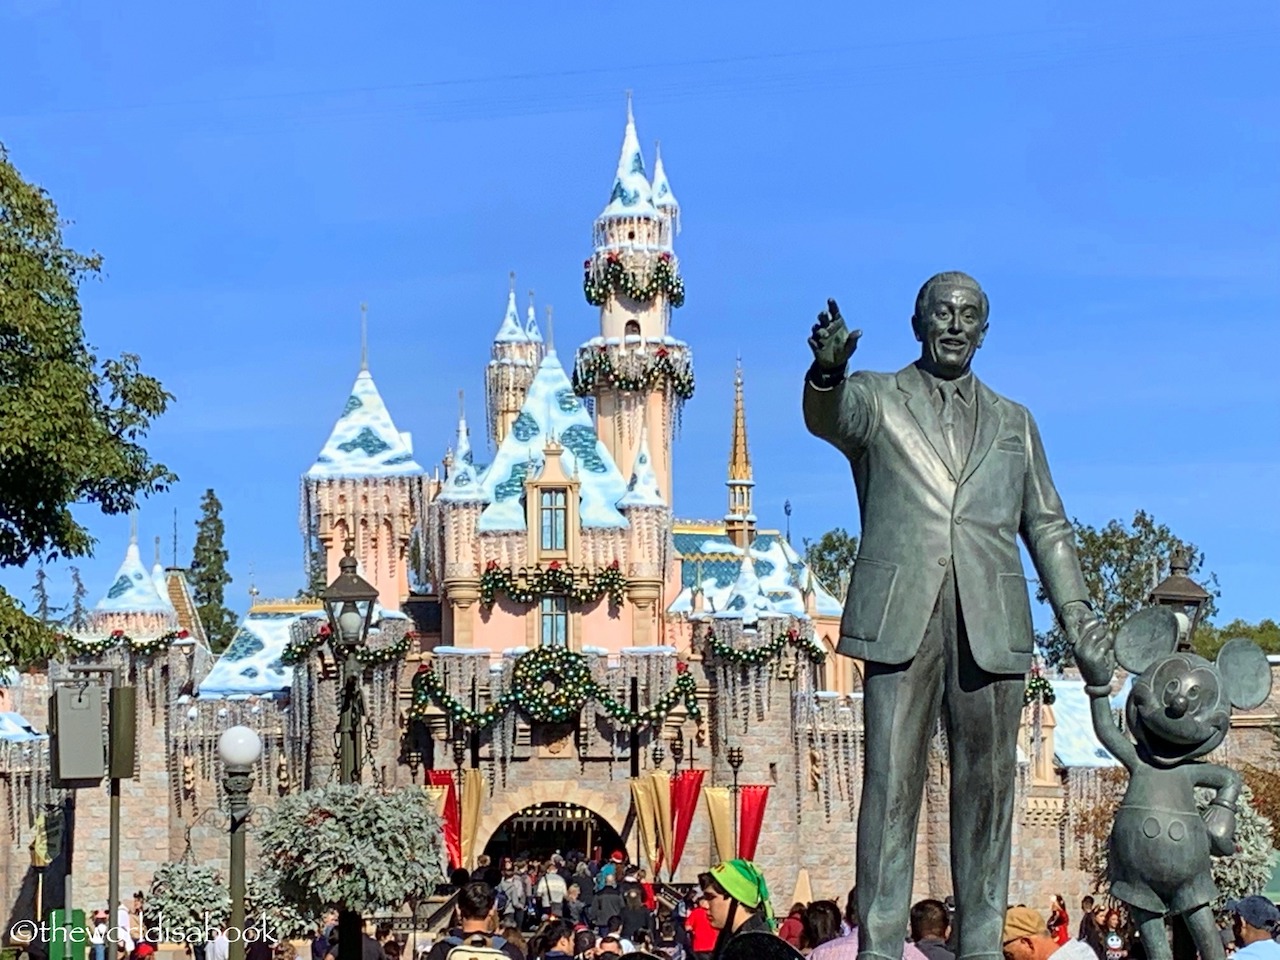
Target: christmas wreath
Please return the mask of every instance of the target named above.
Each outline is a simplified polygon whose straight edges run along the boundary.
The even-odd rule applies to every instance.
[[[1036,671],[1028,678],[1023,698],[1024,706],[1029,706],[1037,702],[1047,706],[1054,704],[1056,695],[1050,681]]]
[[[480,601],[486,606],[491,606],[499,594],[504,594],[517,604],[535,604],[548,595],[564,596],[576,605],[585,605],[607,595],[611,607],[620,608],[625,600],[627,582],[617,561],[594,573],[584,568],[552,561],[546,567],[522,568],[518,573],[509,568],[500,568],[496,561],[491,560],[482,574],[480,582]]]
[[[617,251],[610,251],[606,256],[603,273],[596,274],[591,260],[584,261],[584,293],[589,304],[593,306],[603,306],[612,294],[622,294],[637,303],[648,304],[659,294],[664,294],[673,308],[681,307],[685,300],[685,289],[683,280],[676,271],[671,253],[665,252],[661,254],[647,283],[641,282],[635,273],[626,270]]]
[[[638,373],[624,374],[617,371],[607,347],[602,345],[582,347],[576,356],[572,379],[574,391],[580,396],[589,396],[597,385],[602,383],[622,391],[643,392],[668,384],[679,400],[688,400],[694,395],[695,383],[692,367],[686,362],[677,364],[666,347],[659,347]]]
[[[592,679],[587,657],[562,647],[544,647],[525,653],[517,659],[512,676],[513,688],[482,710],[473,710],[448,693],[431,664],[422,664],[412,681],[413,695],[409,711],[410,718],[423,718],[431,705],[437,706],[454,722],[473,729],[486,729],[514,708],[533,721],[547,723],[562,723],[574,716],[589,699],[594,699],[615,720],[627,728],[658,724],[682,701],[691,719],[702,716],[696,700],[697,686],[685,663],[678,663],[676,682],[658,701],[641,710],[634,710],[616,699]]]
[[[741,649],[733,646],[715,636],[713,632],[708,631],[707,638],[708,648],[715,658],[738,665],[762,665],[777,658],[786,646],[794,647],[804,653],[812,663],[822,663],[825,659],[825,651],[818,648],[809,640],[801,637],[799,631],[792,629],[785,634],[781,634],[766,643],[747,649]]]

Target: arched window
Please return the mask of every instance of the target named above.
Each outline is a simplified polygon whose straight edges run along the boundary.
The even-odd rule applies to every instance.
[[[625,325],[625,336],[630,337],[634,336],[638,338],[641,334],[641,330],[639,322],[634,319],[629,319]]]

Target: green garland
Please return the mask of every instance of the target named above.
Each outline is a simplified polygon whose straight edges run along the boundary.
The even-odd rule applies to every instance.
[[[366,646],[357,647],[355,653],[356,659],[364,666],[373,667],[385,665],[403,658],[410,646],[414,635],[412,631],[407,631],[399,640],[389,646],[373,649]],[[281,654],[280,660],[283,665],[291,666],[303,662],[317,649],[326,643],[332,631],[328,624],[324,624],[314,636],[302,642],[290,640]]]
[[[648,304],[660,293],[664,294],[673,308],[680,308],[685,300],[685,288],[683,280],[676,271],[670,253],[661,253],[648,283],[642,283],[635,274],[625,270],[618,252],[610,251],[606,256],[605,270],[600,278],[593,277],[592,260],[584,262],[584,293],[589,304],[596,307],[603,306],[612,294],[619,293],[640,304]]]
[[[614,367],[606,346],[588,347],[580,349],[576,358],[572,377],[574,392],[580,396],[588,396],[600,382],[623,391],[640,392],[651,390],[668,383],[679,400],[689,400],[695,392],[695,382],[692,370],[688,365],[677,367],[666,347],[660,347],[655,351],[653,360],[638,377],[630,377],[619,374]]]
[[[439,706],[453,722],[472,729],[487,729],[514,708],[536,722],[563,723],[575,716],[589,699],[594,699],[618,723],[627,727],[651,726],[662,722],[677,705],[683,702],[691,719],[698,720],[702,714],[696,700],[697,684],[684,663],[677,663],[677,681],[659,700],[643,710],[635,711],[617,700],[592,679],[587,657],[562,647],[540,647],[518,657],[512,676],[513,689],[482,710],[472,710],[447,692],[431,664],[423,664],[413,678],[413,696],[409,711],[410,718],[423,718],[431,705]]]
[[[96,640],[72,641],[68,636],[66,640],[74,656],[98,657],[123,644],[135,655],[141,657],[150,657],[166,650],[177,640],[189,638],[188,631],[181,629],[166,633],[150,639],[138,639],[125,634],[123,630],[113,630],[109,636]]]
[[[623,605],[628,585],[617,561],[594,574],[584,569],[552,560],[546,568],[526,568],[519,575],[508,568],[500,568],[496,561],[491,560],[482,574],[480,582],[480,601],[486,606],[492,606],[498,594],[505,594],[515,603],[524,605],[537,603],[546,595],[563,595],[576,605],[589,604],[607,595],[611,607],[618,608]]]
[[[739,649],[718,638],[712,631],[707,633],[707,642],[711,653],[718,659],[738,665],[762,665],[777,658],[786,646],[794,647],[804,653],[812,663],[819,664],[825,662],[826,652],[817,648],[807,639],[802,637],[797,630],[790,630],[785,634],[779,635],[767,643],[748,649]]]
[[[1034,673],[1028,678],[1023,698],[1024,706],[1029,706],[1038,701],[1047,707],[1055,703],[1056,695],[1050,681],[1038,673]]]

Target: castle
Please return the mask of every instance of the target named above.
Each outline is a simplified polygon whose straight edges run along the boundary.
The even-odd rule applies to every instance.
[[[783,534],[757,525],[742,368],[734,379],[724,517],[698,522],[675,517],[673,455],[682,405],[694,392],[693,351],[672,333],[672,314],[686,299],[676,248],[682,214],[660,157],[649,177],[629,107],[621,156],[584,265],[584,294],[599,311],[599,331],[563,360],[530,306],[522,318],[513,284],[486,364],[485,441],[476,442],[463,410],[441,467],[422,467],[409,436],[398,431],[364,360],[342,412],[301,484],[305,563],[332,580],[348,550],[379,594],[379,628],[364,653],[364,782],[423,785],[458,830],[453,859],[471,866],[479,855],[621,848],[665,879],[689,883],[712,861],[749,850],[765,871],[780,909],[793,888],[839,897],[850,887],[861,769],[859,664],[834,655],[842,604],[816,578]],[[260,731],[265,751],[255,770],[255,804],[333,781],[337,670],[315,632],[323,616],[318,600],[256,601],[221,657],[210,655],[182,570],[144,567],[134,535],[119,572],[76,640],[80,662],[118,666],[139,691],[137,769],[123,787],[122,892],[146,887],[158,865],[183,858],[224,866],[228,850],[217,738],[227,726],[242,722]],[[47,782],[46,697],[67,668],[55,663],[48,674],[9,675],[0,695],[0,773],[11,842],[0,856],[3,899],[13,917],[30,915],[37,895],[54,904],[69,866],[81,905],[106,901],[106,789],[61,793]],[[1080,681],[1062,678],[1028,700],[1022,735],[1011,899],[1034,904],[1086,890],[1078,823],[1112,761],[1094,738]],[[950,892],[946,744],[940,734],[930,750],[915,869],[917,894]],[[1232,750],[1263,750],[1271,703],[1240,725],[1261,730],[1258,746],[1236,734]],[[43,854],[42,831],[55,818],[65,824],[62,842]]]

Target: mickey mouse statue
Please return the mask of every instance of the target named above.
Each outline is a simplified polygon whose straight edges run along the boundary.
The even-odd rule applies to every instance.
[[[1130,780],[1111,829],[1108,860],[1112,895],[1129,905],[1151,960],[1172,960],[1163,925],[1164,916],[1183,915],[1202,960],[1222,960],[1225,954],[1210,906],[1218,894],[1211,872],[1211,855],[1226,856],[1235,851],[1236,806],[1241,790],[1241,776],[1225,766],[1197,761],[1220,745],[1229,729],[1231,708],[1251,709],[1263,704],[1271,690],[1271,674],[1265,654],[1251,640],[1233,639],[1224,644],[1214,664],[1189,651],[1177,651],[1179,627],[1175,614],[1165,606],[1141,610],[1122,625],[1112,642],[1104,625],[1094,624],[1074,649],[1091,702],[1092,724],[1103,746],[1127,768]],[[1135,675],[1124,716],[1133,741],[1118,728],[1111,713],[1110,686],[1116,662]],[[1207,787],[1216,791],[1206,812],[1199,814],[1194,788]]]

